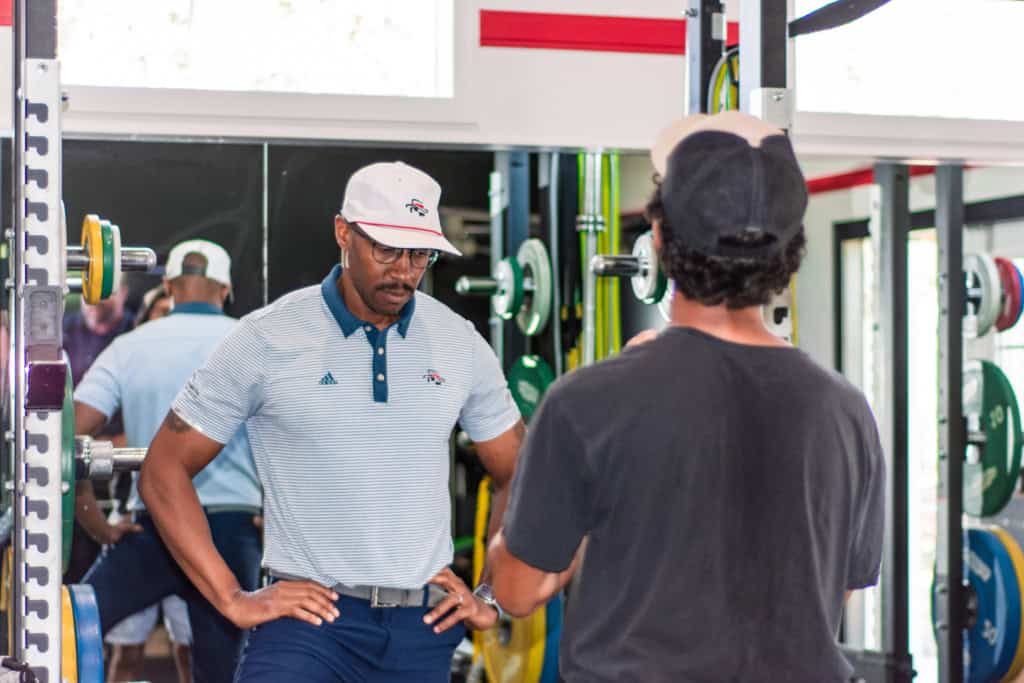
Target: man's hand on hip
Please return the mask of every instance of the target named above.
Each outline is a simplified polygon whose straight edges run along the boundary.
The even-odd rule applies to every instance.
[[[446,567],[428,582],[446,590],[449,594],[423,618],[429,626],[444,617],[433,629],[435,633],[441,633],[464,621],[467,627],[476,630],[486,630],[492,628],[497,622],[498,614],[496,610],[475,596],[462,580],[451,569]]]
[[[278,581],[267,587],[252,592],[240,591],[236,592],[223,610],[224,615],[237,626],[242,629],[247,629],[276,619],[288,617],[307,622],[316,626],[322,625],[323,621],[333,622],[341,615],[335,605],[338,595],[330,589],[311,581]]]

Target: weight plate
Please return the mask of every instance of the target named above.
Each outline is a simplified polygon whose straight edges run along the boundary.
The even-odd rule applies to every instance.
[[[1000,278],[1001,303],[1000,311],[995,324],[996,329],[1001,332],[1011,328],[1016,322],[1021,303],[1021,296],[1020,281],[1015,266],[1007,259],[996,256],[995,261]]]
[[[83,219],[81,242],[84,254],[89,260],[89,264],[82,274],[82,297],[88,304],[98,304],[102,299],[104,258],[101,219],[93,214],[89,214]]]
[[[554,372],[548,363],[538,355],[525,355],[516,360],[508,374],[508,382],[512,396],[525,422],[528,422],[549,387],[555,380]]]
[[[497,291],[492,297],[492,303],[495,313],[504,320],[511,320],[521,308],[524,296],[522,269],[517,261],[511,258],[505,258],[500,261],[494,269],[493,276],[497,284]]]
[[[652,232],[648,231],[638,236],[633,245],[632,255],[640,261],[640,272],[631,278],[632,289],[637,299],[646,304],[654,304],[660,302],[664,296],[668,283],[660,264],[654,245]]]
[[[62,632],[61,649],[61,683],[78,683],[78,671],[76,633],[73,607],[68,586],[61,586],[61,628]]]
[[[113,279],[112,288],[112,293],[116,291],[120,286],[122,278],[122,264],[121,260],[122,238],[119,226],[115,224],[110,224],[113,240],[112,259],[113,263],[112,268],[112,275]]]
[[[966,329],[969,333],[973,331],[974,336],[981,337],[988,333],[996,322],[1001,306],[1000,294],[1001,290],[999,272],[994,260],[987,254],[975,253],[966,255],[964,259],[964,269],[966,280],[968,307],[968,316],[974,325],[968,324]]]
[[[74,615],[76,638],[78,680],[82,683],[104,683],[103,646],[101,628],[98,607],[94,590],[89,584],[68,585]]]
[[[967,459],[964,465],[964,511],[976,516],[988,516],[998,513],[1008,502],[1014,491],[1020,467],[1022,446],[1021,420],[1017,401],[1011,384],[999,367],[987,361],[972,361],[966,365],[963,377],[963,412],[968,421],[968,432],[983,432],[985,443],[969,447],[980,449],[980,457]]]
[[[560,594],[548,603],[545,609],[546,623],[546,632],[544,650],[544,659],[539,683],[558,683],[559,679],[558,659],[559,645],[561,635],[563,618],[563,602]]]
[[[550,318],[553,299],[553,278],[550,257],[544,243],[539,239],[531,238],[521,244],[517,254],[517,260],[522,270],[524,278],[532,280],[533,286],[532,291],[526,293],[523,306],[518,312],[517,323],[524,335],[533,336],[540,334],[545,328]]]
[[[1020,304],[1017,311],[1015,320],[1014,321],[1014,326],[1024,313],[1024,275],[1016,264],[1011,261],[1011,265],[1013,265],[1015,275],[1017,279],[1019,289],[1021,290]]]
[[[739,47],[731,47],[723,54],[712,70],[708,95],[707,111],[712,114],[724,111],[739,109]]]
[[[67,571],[71,555],[74,524],[75,506],[75,429],[73,399],[73,383],[70,362],[65,353],[65,360],[67,367],[64,402],[61,415],[62,423],[62,448],[61,471],[62,503],[61,507],[62,519],[62,552],[63,572]]]
[[[969,683],[987,683],[998,680],[1009,671],[1020,638],[1021,622],[1020,588],[1010,553],[996,534],[990,529],[968,529],[968,555],[967,566],[968,580],[977,598],[977,620],[968,633],[969,659],[967,679]]]
[[[672,301],[675,291],[675,286],[674,281],[668,279],[666,290],[664,295],[658,303],[658,309],[663,319],[668,323],[671,319],[671,307]]]
[[[1024,598],[1024,553],[1014,537],[1006,530],[994,527],[993,530],[1008,552],[1014,567],[1018,588]],[[1022,621],[1017,643],[1009,668],[1003,680],[1010,681],[1016,678],[1019,673],[1024,670],[1024,621]]]
[[[114,290],[114,231],[110,222],[102,218],[101,223],[102,255],[103,262],[101,298],[106,299],[110,297]]]

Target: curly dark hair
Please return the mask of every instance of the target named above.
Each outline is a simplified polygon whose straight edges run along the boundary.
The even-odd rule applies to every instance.
[[[665,219],[659,183],[655,178],[656,187],[647,204],[645,213],[648,221],[660,221],[662,247],[659,258],[667,276],[674,281],[677,290],[687,298],[706,306],[726,305],[730,310],[769,304],[773,296],[783,291],[799,268],[805,253],[806,241],[803,227],[780,252],[767,259],[730,258],[706,255],[686,246],[670,224]]]

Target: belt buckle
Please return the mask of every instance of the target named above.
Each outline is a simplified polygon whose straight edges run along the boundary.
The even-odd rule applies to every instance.
[[[371,588],[370,603],[371,608],[396,608],[400,606],[398,603],[394,603],[384,602],[380,600],[380,588],[376,586]]]

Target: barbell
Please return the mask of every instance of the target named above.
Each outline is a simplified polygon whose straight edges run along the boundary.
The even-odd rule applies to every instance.
[[[95,304],[109,297],[119,286],[122,271],[149,272],[157,266],[157,256],[151,248],[122,246],[120,227],[94,214],[88,214],[83,220],[80,246],[66,246],[67,271],[81,271],[81,278],[68,278],[68,286],[71,291],[81,292],[86,303]]]
[[[523,241],[514,258],[508,257],[499,261],[492,271],[491,277],[462,276],[455,283],[455,293],[468,296],[490,296],[494,313],[504,320],[515,319],[520,330],[527,336],[539,335],[546,328],[551,316],[553,301],[553,277],[551,263],[547,249],[541,240],[533,238]]]

